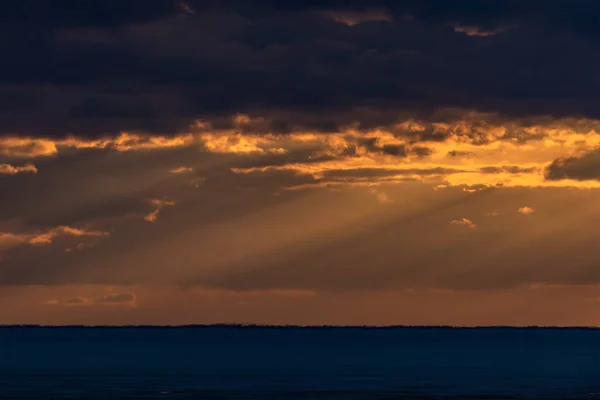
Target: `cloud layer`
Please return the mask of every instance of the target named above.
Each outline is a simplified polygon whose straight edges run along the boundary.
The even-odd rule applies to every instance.
[[[409,321],[421,321],[417,310],[439,322],[451,314],[459,320],[465,307],[481,306],[474,319],[512,321],[520,298],[540,320],[572,321],[557,300],[575,299],[568,311],[586,310],[588,317],[598,311],[581,304],[600,282],[597,261],[600,173],[599,55],[598,2],[397,0],[354,1],[194,0],[8,0],[0,3],[0,20],[5,28],[0,43],[0,243],[0,321],[58,320],[135,322],[172,320],[178,314],[190,323],[201,316],[230,316],[238,323],[248,316],[263,321],[319,321],[319,309],[327,308],[327,321],[396,321],[395,310],[401,308]]]
[[[471,1],[450,5],[440,1],[312,2],[220,1],[125,0],[116,5],[96,0],[83,3],[66,0],[51,5],[43,0],[7,1],[0,8],[7,31],[0,45],[3,54],[10,54],[0,68],[0,123],[2,135],[98,136],[140,131],[168,134],[185,130],[199,118],[227,124],[221,117],[241,112],[269,118],[271,131],[286,132],[299,127],[322,131],[334,130],[354,121],[365,127],[387,125],[401,114],[430,115],[443,108],[473,109],[515,116],[596,117],[598,56],[595,50],[600,36],[593,22],[599,6],[591,1],[577,1],[568,5],[508,0],[501,6],[492,1]],[[37,60],[45,60],[41,69]]]

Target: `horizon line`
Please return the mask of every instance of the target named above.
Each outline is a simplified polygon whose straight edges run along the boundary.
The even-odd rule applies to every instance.
[[[582,329],[591,330],[600,329],[598,326],[572,326],[550,325],[440,325],[310,325],[288,324],[255,324],[233,323],[216,323],[212,324],[184,324],[168,325],[164,324],[158,325],[149,324],[131,325],[95,325],[81,324],[59,325],[29,324],[0,324],[0,329],[5,328],[82,328],[90,329],[101,328],[130,329],[135,328],[175,329],[188,328],[234,328],[291,329]]]

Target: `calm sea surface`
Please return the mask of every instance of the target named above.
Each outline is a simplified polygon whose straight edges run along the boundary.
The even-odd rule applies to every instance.
[[[354,399],[600,399],[600,329],[540,329],[487,328],[465,329],[437,328],[396,328],[374,329],[340,328],[257,328],[225,327],[147,328],[11,328],[0,328],[0,399]]]

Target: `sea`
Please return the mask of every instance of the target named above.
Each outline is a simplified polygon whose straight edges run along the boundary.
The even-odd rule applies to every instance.
[[[0,399],[79,399],[84,400],[141,399],[299,399],[365,399],[600,399],[600,330],[584,328],[461,328],[439,327],[271,327],[247,326],[137,327],[28,327],[0,327]]]

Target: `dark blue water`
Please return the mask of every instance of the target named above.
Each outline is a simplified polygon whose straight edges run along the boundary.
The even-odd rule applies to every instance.
[[[600,399],[600,329],[540,329],[487,328],[475,329],[426,328],[359,329],[355,328],[259,328],[198,327],[194,328],[0,328],[0,399],[363,399],[510,399],[515,398]]]

